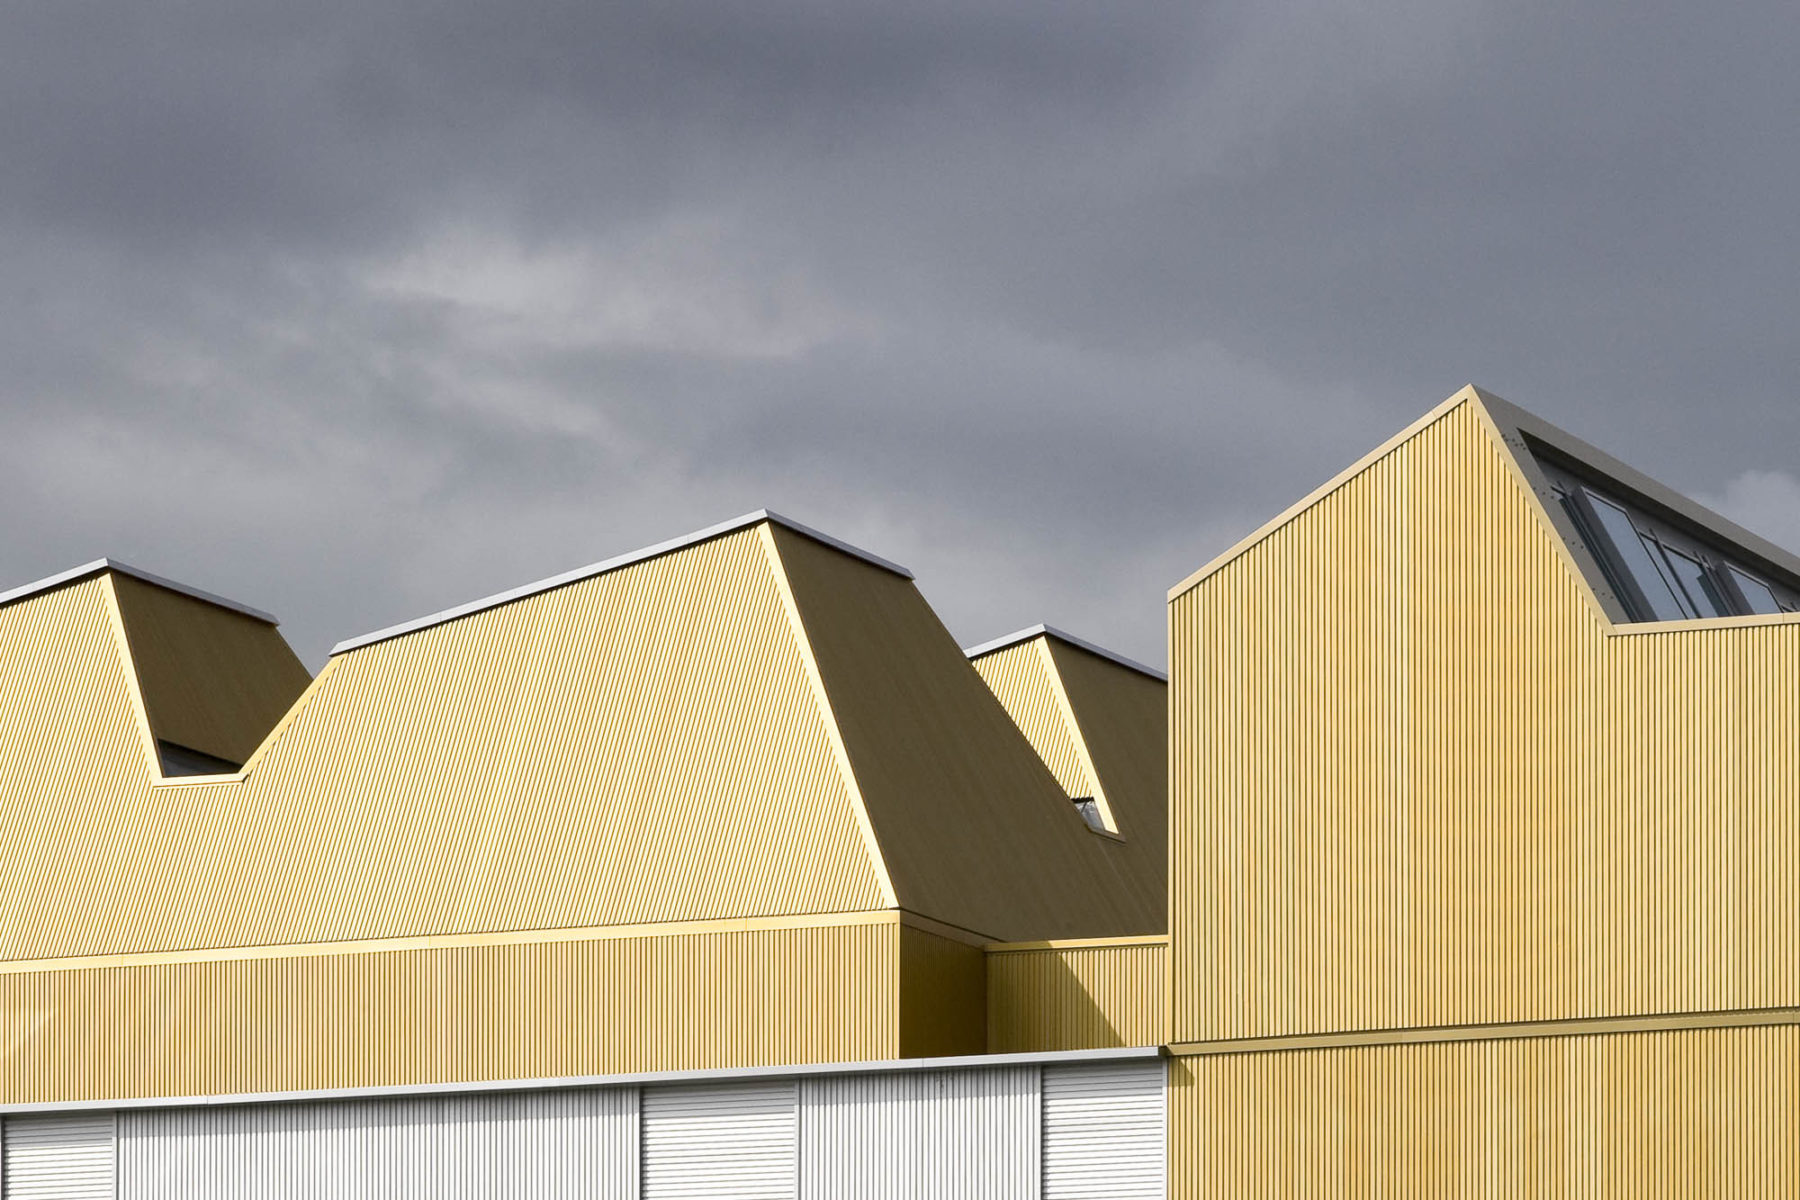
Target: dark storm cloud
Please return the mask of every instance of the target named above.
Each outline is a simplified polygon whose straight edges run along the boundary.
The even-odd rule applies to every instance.
[[[1163,589],[1463,382],[1480,381],[1790,544],[1800,540],[1800,409],[1784,393],[1794,368],[1797,47],[1800,16],[1772,3],[1712,15],[1672,4],[1557,6],[1467,0],[1180,4],[827,3],[12,5],[0,19],[0,512],[0,582],[18,582],[107,552],[279,611],[309,662],[334,640],[768,504],[913,565],[927,594],[965,641],[1047,618],[1149,660],[1161,658]]]

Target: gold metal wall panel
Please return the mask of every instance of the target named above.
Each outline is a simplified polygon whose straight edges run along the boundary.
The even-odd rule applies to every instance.
[[[0,956],[12,959],[879,909],[889,904],[758,529],[751,529],[336,657],[240,782],[151,785],[128,660],[113,631],[105,577],[0,608],[0,833],[10,870],[0,889]],[[131,602],[133,628],[173,624]],[[155,654],[178,637],[140,638]]]
[[[1790,1196],[1800,1193],[1800,1026],[1783,1026],[1376,1047],[1185,1058],[1170,1062],[1170,1195],[1195,1198],[1388,1197],[1397,1200],[1479,1200]]]
[[[1467,392],[1337,484],[1236,551],[1172,599],[1173,1041],[1352,1030],[1786,1006],[1800,999],[1800,906],[1800,617],[1614,628],[1600,611],[1476,397]]]
[[[17,957],[56,943],[73,926],[102,921],[139,901],[131,882],[147,849],[159,845],[158,829],[169,794],[149,787],[150,749],[135,706],[127,658],[118,638],[108,579],[94,577],[0,609],[0,862],[0,956]],[[183,867],[202,869],[208,864],[185,861],[169,865],[178,879],[171,893],[179,897]]]
[[[1094,771],[1089,770],[1071,714],[1059,693],[1046,636],[1035,637],[970,661],[1069,797],[1092,797],[1101,789]]]
[[[986,1046],[986,979],[983,947],[946,937],[903,924],[900,930],[900,962],[899,1029],[901,1057],[934,1057],[983,1053]]]
[[[262,1092],[893,1058],[898,1055],[899,926],[893,919],[882,923],[415,949],[399,951],[176,962],[0,974],[0,1103]]]
[[[1163,938],[1103,945],[1043,948],[988,947],[987,957],[987,1050],[991,1053],[1053,1051],[1161,1044],[1165,1040],[1167,943]]]
[[[273,625],[122,574],[110,574],[109,579],[120,614],[148,722],[156,737],[241,765],[285,715],[310,682],[310,675]]]
[[[992,938],[1073,937],[1149,932],[1162,926],[1164,897],[1152,881],[1130,871],[1130,854],[1120,842],[1091,833],[1069,800],[912,583],[776,526],[771,531],[900,907]]]

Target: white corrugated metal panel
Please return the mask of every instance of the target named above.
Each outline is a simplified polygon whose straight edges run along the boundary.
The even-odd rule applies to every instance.
[[[642,1102],[642,1195],[644,1199],[730,1197],[734,1200],[792,1200],[796,1195],[796,1087],[791,1079],[773,1083],[656,1087],[644,1088]]]
[[[923,1196],[977,1200],[1024,1200],[1038,1196],[1040,1099],[1037,1067],[805,1079],[801,1088],[800,1123],[801,1191],[807,1197],[901,1198]]]
[[[120,1130],[120,1200],[285,1200],[290,1197],[327,1197],[331,1200],[415,1200],[474,1197],[514,1200],[635,1200],[637,1090],[602,1089],[528,1094],[500,1094],[394,1101],[361,1101],[132,1112],[122,1114]]]
[[[111,1200],[114,1193],[115,1122],[112,1112],[48,1116],[10,1117],[4,1121],[3,1194],[9,1200]]]
[[[1048,1066],[1043,1069],[1043,1200],[1162,1200],[1166,1193],[1165,1138],[1165,1062],[1157,1060],[1088,1066]]]

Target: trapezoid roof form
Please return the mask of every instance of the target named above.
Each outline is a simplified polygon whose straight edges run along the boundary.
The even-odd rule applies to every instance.
[[[668,554],[766,522],[783,527],[908,579],[915,578],[910,569],[764,508],[676,538],[456,606],[337,643],[330,652],[335,655],[428,628]]]
[[[1158,926],[1164,900],[1153,884],[1131,876],[1109,840],[1093,838],[911,582],[889,565],[774,517],[759,517],[334,656],[232,776],[163,780],[147,757],[143,710],[168,666],[209,652],[184,611],[105,572],[0,608],[0,740],[12,761],[33,764],[0,782],[0,839],[12,868],[0,887],[0,959],[27,960],[697,920],[851,913],[898,908],[994,940],[1137,932]],[[195,749],[241,754],[244,741]]]

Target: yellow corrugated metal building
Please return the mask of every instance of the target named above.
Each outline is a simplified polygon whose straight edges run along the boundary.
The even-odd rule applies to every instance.
[[[1794,1195],[1800,964],[1793,867],[1800,820],[1800,562],[1567,435],[1476,389],[1467,389],[1171,592],[1171,1186],[1184,1195],[1599,1196]]]
[[[130,1104],[922,1060],[991,1065],[1148,1049],[1168,1059],[1154,1152],[1175,1196],[1588,1196],[1794,1194],[1800,973],[1791,863],[1800,831],[1800,562],[1557,429],[1468,388],[1170,592],[1169,677],[1046,626],[961,651],[902,568],[768,512],[343,644],[311,679],[267,615],[105,559],[0,596],[0,1107]],[[1104,1081],[1074,1109],[1045,1074],[1043,1120],[1126,1130]],[[1075,1177],[1045,1158],[1043,1196]]]

